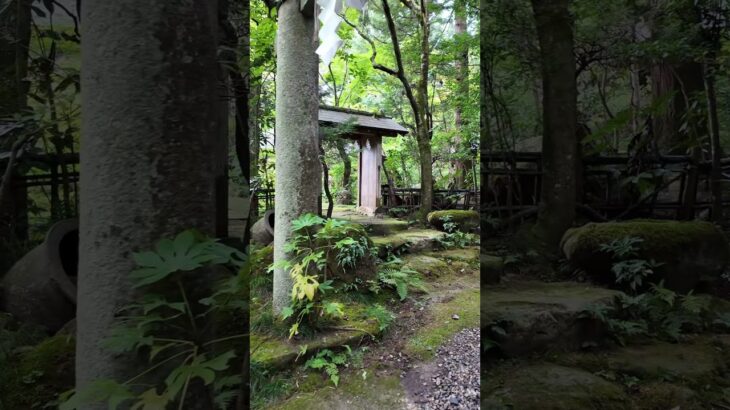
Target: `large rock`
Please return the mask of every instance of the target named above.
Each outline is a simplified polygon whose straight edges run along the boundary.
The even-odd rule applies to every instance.
[[[428,214],[427,219],[430,224],[440,230],[445,230],[444,225],[447,221],[456,224],[457,229],[461,231],[467,232],[475,230],[479,225],[479,216],[478,212],[469,210],[443,210],[439,211],[434,211]]]
[[[561,246],[564,254],[573,266],[586,272],[593,278],[605,283],[615,283],[615,276],[611,270],[614,261],[611,255],[601,250],[601,245],[627,237],[637,237],[644,240],[638,246],[638,259],[651,260],[664,264],[655,269],[655,273],[648,282],[658,282],[663,279],[666,287],[679,292],[686,292],[696,288],[702,279],[711,282],[719,278],[730,259],[730,246],[724,234],[713,223],[698,221],[685,222],[652,220],[635,220],[625,222],[591,223],[567,231],[562,239]]]

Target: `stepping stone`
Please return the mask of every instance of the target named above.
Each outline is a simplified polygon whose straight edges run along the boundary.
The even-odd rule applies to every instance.
[[[380,332],[379,328],[375,320],[369,320],[344,324],[349,329],[343,330],[333,330],[326,333],[318,334],[315,338],[306,340],[288,340],[284,337],[278,338],[266,335],[252,333],[250,338],[251,354],[251,359],[253,363],[269,369],[280,370],[284,369],[296,361],[302,363],[322,349],[340,349],[344,344],[354,348],[367,339],[378,336]],[[307,351],[297,359],[305,345]]]
[[[584,370],[544,363],[546,364],[535,364],[520,368],[501,369],[497,374],[488,374],[482,394],[483,398],[481,409],[486,410],[518,409],[523,410],[575,410],[594,409],[617,410],[628,409],[629,400],[622,387]]]
[[[381,256],[384,256],[388,247],[394,251],[399,251],[407,253],[413,253],[421,251],[430,250],[436,247],[436,240],[443,237],[446,233],[430,229],[410,229],[385,236],[378,236],[372,237],[373,243],[380,248]]]
[[[537,351],[554,350],[571,350],[580,348],[583,343],[599,340],[603,333],[603,326],[597,321],[583,316],[584,311],[596,304],[610,304],[618,291],[571,282],[563,282],[547,283],[535,281],[505,283],[498,286],[483,286],[481,294],[481,315],[483,326],[482,334],[498,344],[501,352],[512,358]]]

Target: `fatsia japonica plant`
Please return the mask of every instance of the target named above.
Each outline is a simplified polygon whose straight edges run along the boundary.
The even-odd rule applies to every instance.
[[[121,406],[132,409],[193,408],[227,409],[241,390],[243,361],[248,352],[241,340],[246,336],[247,327],[243,320],[248,306],[248,262],[245,254],[195,231],[187,230],[173,238],[159,241],[154,251],[141,252],[133,255],[137,266],[129,276],[138,295],[134,302],[122,308],[117,315],[117,324],[103,345],[113,352],[129,356],[131,362],[140,361],[144,370],[127,380],[97,380],[82,390],[66,393],[60,410],[83,409],[90,403],[106,402],[111,410]]]
[[[316,328],[318,318],[336,319],[344,315],[342,302],[324,300],[328,291],[333,289],[333,282],[339,270],[354,269],[362,259],[376,252],[361,226],[340,220],[332,219],[326,220],[314,214],[304,214],[292,222],[293,235],[286,245],[286,251],[292,255],[291,259],[272,265],[270,269],[279,266],[289,271],[293,281],[291,304],[282,311],[282,319],[293,321],[289,333],[290,338],[299,333],[301,325],[305,323],[312,328]]]

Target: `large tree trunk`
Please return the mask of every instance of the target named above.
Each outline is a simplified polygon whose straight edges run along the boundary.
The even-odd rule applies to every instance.
[[[276,92],[276,178],[275,193],[276,197],[275,214],[276,226],[274,238],[274,264],[288,259],[285,247],[291,233],[291,221],[305,213],[319,213],[318,205],[322,184],[322,171],[319,159],[318,106],[318,58],[315,52],[315,18],[305,16],[299,9],[299,2],[286,1],[280,7],[278,14]],[[282,309],[290,304],[292,280],[287,269],[275,268],[274,273],[273,298],[273,311],[278,315]]]
[[[575,61],[573,51],[573,23],[569,8],[570,0],[532,0],[532,3],[539,41],[543,84],[543,181],[538,216],[534,232],[551,251],[556,250],[563,233],[572,225],[575,216],[576,192],[577,132],[577,90],[575,74]]]
[[[127,0],[123,2],[85,2],[82,10],[84,25],[82,48],[82,96],[80,246],[78,290],[76,376],[77,388],[82,389],[95,379],[125,380],[145,365],[111,353],[98,343],[108,336],[117,310],[134,296],[127,276],[134,266],[132,252],[151,249],[161,237],[169,237],[185,229],[195,228],[211,236],[215,231],[216,154],[214,145],[219,137],[219,100],[216,32],[217,18],[204,2]]]

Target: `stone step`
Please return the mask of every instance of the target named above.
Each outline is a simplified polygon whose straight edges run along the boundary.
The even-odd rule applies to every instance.
[[[252,363],[268,369],[277,370],[285,369],[295,362],[302,364],[311,356],[324,349],[339,350],[345,345],[354,348],[364,342],[376,338],[381,333],[375,318],[367,318],[363,316],[365,306],[353,305],[346,307],[346,313],[350,318],[337,325],[333,325],[331,329],[318,332],[315,337],[307,339],[288,339],[284,336],[263,335],[252,331],[250,344],[251,348],[251,359]],[[306,346],[306,352],[302,352]]]
[[[385,236],[373,236],[372,239],[375,245],[379,247],[381,256],[385,255],[388,249],[394,252],[407,253],[414,253],[436,249],[437,245],[437,240],[443,237],[446,233],[430,229],[410,229]]]
[[[509,361],[484,370],[482,390],[482,409],[566,410],[599,409],[701,409],[712,408],[726,397],[730,384],[727,378],[730,362],[730,335],[695,335],[679,343],[652,341],[642,345],[629,346],[594,352],[574,352],[545,357],[534,361]],[[628,380],[632,387],[626,389]]]
[[[571,282],[560,282],[548,283],[536,281],[518,281],[492,286],[483,286],[481,290],[481,304],[482,334],[492,341],[497,343],[499,351],[509,357],[516,357],[547,350],[569,350],[578,349],[587,342],[597,342],[603,335],[603,327],[598,321],[583,317],[584,311],[597,304],[610,304],[619,292],[613,290]]]

